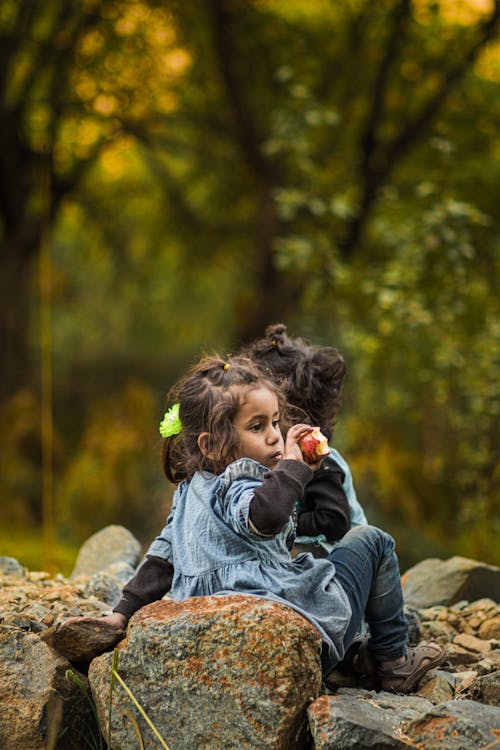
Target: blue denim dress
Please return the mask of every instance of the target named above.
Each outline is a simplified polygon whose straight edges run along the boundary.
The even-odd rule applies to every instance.
[[[294,524],[291,518],[279,535],[265,538],[253,530],[249,518],[249,508],[255,488],[259,487],[268,469],[253,460],[245,458],[234,462],[220,475],[197,472],[189,482],[182,482],[175,492],[172,511],[162,532],[151,545],[147,553],[167,560],[175,567],[171,593],[177,599],[218,594],[248,594],[280,602],[291,607],[310,621],[321,634],[323,642],[322,662],[324,671],[329,671],[344,655],[343,637],[351,619],[351,609],[347,596],[335,577],[335,567],[328,559],[316,560],[309,552],[292,559],[287,544],[294,535]]]

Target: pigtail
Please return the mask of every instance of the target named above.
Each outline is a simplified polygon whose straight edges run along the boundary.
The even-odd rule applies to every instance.
[[[269,346],[277,348],[282,347],[287,345],[290,340],[286,334],[287,328],[285,324],[280,323],[276,324],[269,325],[265,330],[265,339],[267,339]]]
[[[187,478],[184,442],[182,435],[175,435],[164,438],[162,450],[162,465],[164,473],[168,480],[174,484],[178,484],[183,480]]]

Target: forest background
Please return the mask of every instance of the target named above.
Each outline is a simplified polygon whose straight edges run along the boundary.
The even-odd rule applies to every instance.
[[[339,347],[347,360],[348,374],[334,442],[351,464],[358,495],[370,519],[396,535],[402,569],[427,556],[464,555],[499,564],[499,373],[500,2],[493,0],[182,0],[1,0],[0,11],[0,235],[2,264],[0,293],[2,360],[0,375],[0,554],[12,555],[31,568],[70,571],[81,541],[108,523],[123,523],[145,544],[161,527],[173,492],[161,474],[159,426],[168,389],[180,373],[204,351],[234,351],[273,322],[286,322],[290,334]]]

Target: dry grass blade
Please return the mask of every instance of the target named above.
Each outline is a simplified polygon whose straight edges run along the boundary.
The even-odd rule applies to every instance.
[[[147,714],[143,708],[137,700],[132,692],[117,672],[113,669],[114,676],[119,683],[123,688],[131,700],[139,711],[141,715],[145,720],[165,750],[171,750],[167,744],[160,734]]]

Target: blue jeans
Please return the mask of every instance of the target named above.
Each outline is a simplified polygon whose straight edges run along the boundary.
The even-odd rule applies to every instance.
[[[408,625],[403,613],[403,600],[398,563],[394,548],[394,541],[389,534],[373,526],[358,526],[351,529],[340,541],[336,547],[327,557],[335,564],[337,579],[349,598],[352,611],[352,619],[344,637],[344,645],[347,649],[365,619],[370,629],[370,648],[378,661],[395,659],[404,655],[408,638]]]

